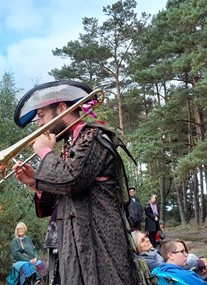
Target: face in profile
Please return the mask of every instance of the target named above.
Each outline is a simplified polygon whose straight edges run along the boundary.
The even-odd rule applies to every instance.
[[[52,133],[56,135],[56,136],[66,129],[67,125],[62,121],[58,121],[60,122],[57,122],[54,126],[50,128],[50,133]],[[65,137],[67,138],[68,135],[65,133],[62,134],[62,135],[58,137],[57,141],[59,141]]]
[[[169,253],[168,256],[168,257],[171,261],[171,263],[173,263],[177,265],[182,267],[186,265],[187,258],[188,254],[186,251],[186,249],[183,244],[184,243],[178,242],[176,242],[176,250],[174,251]]]
[[[49,122],[58,115],[57,111],[54,109],[47,107],[43,107],[45,108],[38,109],[37,113],[38,115],[38,120],[37,124],[39,128],[40,127],[48,123]],[[56,136],[60,133],[67,127],[66,123],[62,120],[60,120],[53,126],[49,129],[50,133],[52,133],[56,135]],[[62,139],[66,136],[67,136],[64,132],[64,134],[59,137],[58,137],[57,141],[61,140]]]

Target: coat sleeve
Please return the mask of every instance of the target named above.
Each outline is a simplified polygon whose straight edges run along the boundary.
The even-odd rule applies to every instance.
[[[27,253],[32,255],[31,258],[31,259],[34,258],[38,258],[38,256],[36,248],[33,243],[31,239],[32,238],[30,238],[27,236],[28,243],[30,244],[29,248],[30,246],[30,251],[31,252]]]
[[[25,257],[23,254],[23,249],[21,248],[17,238],[14,238],[12,241],[11,248],[11,252],[12,256],[15,260],[22,261],[29,261],[29,258]]]
[[[94,181],[96,177],[100,176],[103,172],[107,155],[109,155],[109,151],[96,140],[96,132],[97,130],[93,128],[91,129],[86,128],[79,136],[74,145],[70,150],[70,157],[64,160],[58,157],[52,152],[48,153],[42,161],[39,168],[37,172],[36,181],[37,188],[40,190],[49,192],[57,194],[70,195],[75,195],[88,188]]]
[[[147,206],[145,209],[145,213],[146,217],[148,217],[150,219],[154,220],[155,217],[152,211],[150,206]]]
[[[43,191],[41,197],[42,198],[38,198],[38,197],[36,194],[34,198],[36,213],[37,217],[40,218],[51,216],[57,203],[57,200],[58,196],[54,194],[53,194]]]

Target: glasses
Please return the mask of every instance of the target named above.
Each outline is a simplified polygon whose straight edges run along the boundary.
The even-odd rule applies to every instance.
[[[178,250],[171,253],[177,254],[178,253],[182,253],[183,255],[187,255],[188,254],[185,249],[181,250]]]
[[[148,236],[148,234],[147,234],[142,238],[139,240],[142,242],[144,242],[149,239]]]

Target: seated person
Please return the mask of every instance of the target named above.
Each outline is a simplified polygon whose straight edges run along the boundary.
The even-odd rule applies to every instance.
[[[198,257],[198,256],[192,253],[189,253],[187,257],[187,259],[186,264],[184,268],[187,269],[195,271],[203,280],[207,281],[207,261],[206,259],[202,257]]]
[[[164,221],[160,220],[159,221],[160,229],[161,230],[157,231],[156,236],[156,242],[158,246],[160,245],[161,241],[165,239],[166,236],[165,231],[165,226]]]
[[[32,240],[26,235],[27,231],[27,227],[23,222],[19,222],[16,227],[15,230],[15,238],[12,240],[11,249],[12,258],[13,266],[20,274],[20,284],[24,284],[24,283],[28,277],[32,276],[36,280],[40,279],[45,276],[47,275],[47,267],[42,261],[38,259],[38,257],[35,246],[33,244]]]
[[[158,249],[153,248],[153,247],[147,235],[144,233],[140,231],[134,231],[130,234],[132,234],[133,241],[136,249],[135,256],[135,258],[141,259],[145,259],[147,262],[149,269],[151,270],[156,267],[162,264],[164,261],[162,257],[157,250]]]
[[[207,281],[207,259],[202,257],[201,259],[200,257],[197,263],[198,265],[198,273],[201,278],[206,281]]]
[[[194,272],[194,271],[183,268],[186,264],[188,253],[185,243],[181,240],[178,239],[174,240],[163,241],[160,248],[160,252],[165,262],[161,265],[153,270],[151,274],[157,275],[159,279],[159,274],[165,273],[167,277],[173,277],[184,282],[189,285],[207,285],[207,282],[201,279],[199,275]],[[160,283],[158,282],[158,284],[162,284]]]

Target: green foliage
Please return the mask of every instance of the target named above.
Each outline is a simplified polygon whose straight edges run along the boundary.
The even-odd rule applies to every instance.
[[[168,0],[165,10],[160,11],[149,23],[149,17],[145,14],[139,21],[135,12],[136,1],[132,0],[116,2],[103,8],[106,19],[101,25],[96,18],[83,18],[83,25],[84,33],[80,34],[77,40],[68,42],[63,48],[53,50],[54,55],[70,59],[70,63],[59,69],[55,69],[50,72],[56,79],[67,78],[80,80],[94,87],[99,86],[107,91],[105,103],[97,112],[99,120],[106,121],[107,125],[120,135],[121,131],[120,115],[124,121],[125,134],[123,138],[139,166],[134,165],[128,158],[123,155],[130,186],[135,186],[143,205],[152,193],[158,193],[164,202],[163,208],[167,209],[166,219],[173,217],[176,223],[182,221],[182,211],[187,222],[194,214],[193,193],[189,180],[199,166],[206,167],[206,124],[207,56],[207,46],[206,42],[207,30],[207,9],[206,0]],[[18,219],[22,219],[30,224],[30,217],[34,222],[34,230],[31,224],[31,234],[40,248],[45,226],[44,222],[36,219],[32,204],[32,197],[28,190],[12,183],[12,187],[21,192],[22,201],[17,194],[9,198],[10,202],[18,200],[18,206],[9,207],[6,197],[5,187],[1,190],[0,199],[8,208],[2,217],[2,223],[9,221],[9,229],[0,234],[5,248],[9,247],[8,242],[11,238],[14,226]],[[20,136],[20,131],[13,125],[13,111],[16,104],[14,96],[16,92],[10,75],[6,74],[0,88],[0,123],[6,127],[1,129],[0,147],[3,148],[16,142]],[[181,185],[180,189],[183,204],[178,202],[177,185]],[[202,197],[200,185],[198,185],[198,196]],[[41,229],[37,234],[35,228]],[[201,206],[206,209],[206,204]]]
[[[14,84],[14,80],[11,74],[7,73],[4,73],[4,74],[1,81],[0,82],[0,125],[2,126],[0,132],[0,147],[3,148],[14,143],[14,140],[17,133],[15,125],[13,120],[14,110],[17,102],[15,98],[15,95],[18,90],[16,88]]]
[[[114,109],[118,111],[113,113],[114,128],[119,130],[122,135],[129,126],[129,122],[124,125],[125,118],[125,113],[130,114],[124,100],[129,91],[128,89],[132,81],[128,73],[128,68],[130,64],[134,59],[133,53],[135,40],[143,30],[145,25],[144,21],[138,21],[135,11],[136,5],[136,1],[132,0],[118,1],[110,6],[108,5],[102,9],[107,19],[99,26],[97,18],[83,18],[83,24],[84,34],[80,34],[78,40],[68,42],[68,44],[61,49],[57,49],[52,53],[56,56],[68,57],[71,60],[69,65],[64,65],[60,70],[56,69],[50,72],[56,79],[65,78],[69,78],[81,80],[93,87],[99,86],[103,87],[113,94],[112,98],[114,107],[110,112]]]
[[[20,184],[14,179],[10,179],[5,182],[1,187],[0,194],[0,222],[1,226],[0,237],[1,241],[0,248],[0,252],[2,253],[2,257],[0,260],[0,268],[1,272],[0,276],[5,277],[5,274],[8,274],[11,266],[11,261],[10,250],[11,242],[14,236],[14,230],[16,226],[19,221],[23,221],[27,225],[28,229],[28,235],[30,236],[34,243],[41,256],[45,254],[43,251],[43,241],[45,232],[46,232],[48,221],[47,219],[38,219],[35,212],[33,198],[34,194],[26,187]]]
[[[198,141],[197,145],[193,148],[191,152],[190,152],[185,156],[181,157],[178,161],[177,169],[176,170],[175,174],[178,180],[185,181],[189,173],[189,172],[193,172],[195,171],[197,167],[205,165],[207,165],[207,141]]]
[[[28,227],[28,234],[32,239],[41,256],[45,254],[43,250],[43,240],[47,228],[48,220],[46,219],[38,219],[35,212],[33,198],[34,195],[30,189],[18,183],[15,179],[11,177],[2,184],[0,184],[0,222],[1,226],[0,237],[1,242],[0,245],[0,278],[4,279],[9,272],[11,267],[11,261],[10,250],[11,242],[14,236],[14,230],[18,222],[21,221],[25,222]],[[1,126],[0,141],[0,148],[2,151],[22,139],[29,130],[33,129],[33,126],[22,131],[15,125],[13,117],[15,108],[17,103],[16,96],[19,90],[15,86],[14,80],[12,75],[8,73],[5,73],[0,82],[0,122]],[[7,171],[10,172],[11,168],[11,162],[7,166]],[[25,155],[32,152],[31,151],[26,151]]]
[[[135,13],[136,2],[132,0],[118,2],[103,8],[106,19],[100,26],[96,18],[83,18],[84,32],[77,41],[71,42],[61,50],[56,50],[56,56],[68,56],[71,60],[71,64],[54,73],[55,76],[69,77],[81,79],[94,86],[98,84],[111,92],[99,114],[100,118],[106,121],[108,125],[118,133],[122,133],[122,129],[124,124],[125,134],[124,138],[139,165],[139,169],[126,162],[128,174],[132,183],[142,190],[147,196],[154,190],[166,198],[170,206],[178,181],[183,181],[185,194],[192,191],[187,179],[198,166],[206,165],[205,153],[206,125],[206,103],[207,71],[206,63],[207,47],[206,43],[207,29],[207,11],[206,0],[168,0],[166,8],[153,17],[151,22],[146,23],[149,19],[146,14],[139,22]],[[181,211],[179,203],[173,198],[176,211]],[[183,212],[187,214],[187,204]],[[163,182],[163,189],[159,189]]]

